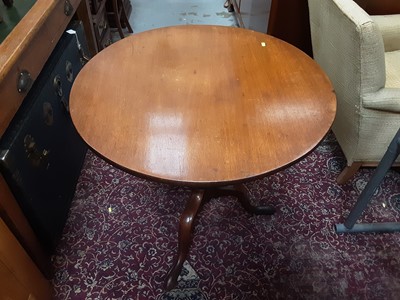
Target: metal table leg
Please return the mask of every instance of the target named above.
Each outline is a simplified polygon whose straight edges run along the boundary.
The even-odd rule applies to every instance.
[[[400,231],[400,222],[384,223],[360,224],[355,224],[370,201],[374,192],[379,185],[390,168],[400,154],[400,129],[399,129],[390,144],[386,152],[371,178],[359,197],[357,202],[351,211],[344,224],[336,224],[335,229],[337,233],[373,232],[389,232]]]

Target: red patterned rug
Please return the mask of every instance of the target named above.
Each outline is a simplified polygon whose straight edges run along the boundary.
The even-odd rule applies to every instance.
[[[334,180],[346,163],[334,136],[330,133],[319,147],[298,163],[282,171],[246,185],[255,204],[273,204],[278,211],[272,216],[257,216],[246,213],[235,198],[225,197],[214,199],[204,205],[195,223],[194,239],[177,288],[167,293],[163,290],[164,280],[177,250],[177,233],[179,217],[190,194],[189,190],[141,179],[121,171],[89,152],[79,181],[67,224],[53,260],[56,271],[53,282],[57,299],[288,299],[398,299],[400,294],[400,233],[370,234],[336,234],[333,224],[342,223],[372,174],[373,169],[361,169],[353,181],[339,187]],[[400,174],[393,170],[388,173],[360,222],[400,221]]]

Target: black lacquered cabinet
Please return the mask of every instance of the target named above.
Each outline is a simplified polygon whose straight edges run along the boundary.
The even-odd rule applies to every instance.
[[[69,93],[74,80],[85,62],[82,52],[78,49],[76,35],[64,33],[9,126],[0,141],[0,169],[5,179],[32,228],[45,249],[51,254],[62,233],[84,159],[87,148],[75,130],[69,115]],[[75,22],[68,27],[76,31],[84,53],[89,54],[81,23]]]

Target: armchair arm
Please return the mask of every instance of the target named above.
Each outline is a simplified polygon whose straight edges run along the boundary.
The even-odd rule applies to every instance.
[[[372,20],[376,23],[382,35],[386,52],[397,50],[400,50],[400,14],[395,14],[391,15],[379,15],[371,16]]]
[[[362,104],[364,108],[386,111],[396,113],[400,113],[400,89],[396,88],[383,88],[378,91],[374,93],[365,94],[362,98]]]

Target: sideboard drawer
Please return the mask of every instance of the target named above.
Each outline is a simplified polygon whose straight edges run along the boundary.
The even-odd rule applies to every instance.
[[[0,45],[0,93],[1,97],[0,102],[0,137],[1,137],[27,94],[27,91],[19,91],[17,85],[20,77],[21,71],[27,71],[32,82],[34,82],[58,41],[62,33],[71,19],[81,0],[70,0],[66,1],[52,0],[37,1],[29,11]]]

